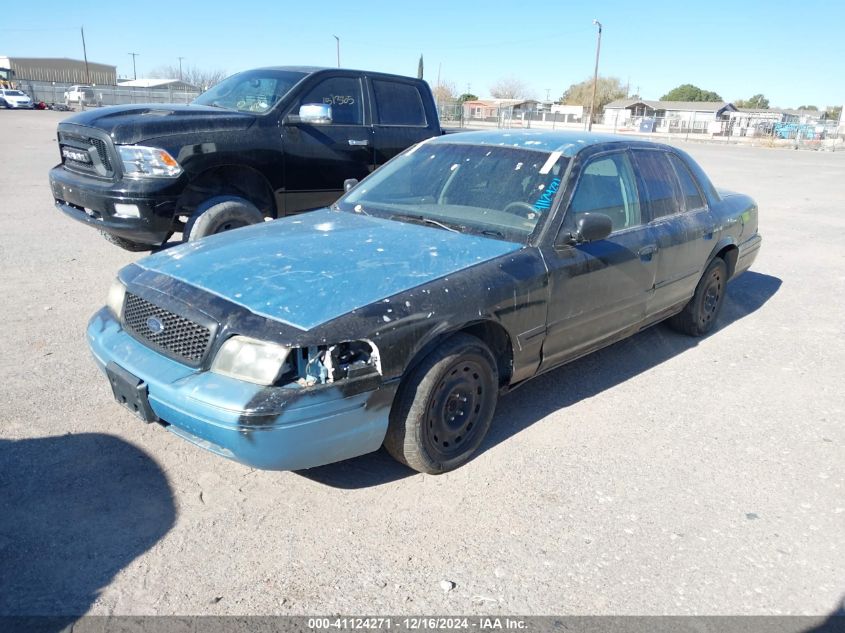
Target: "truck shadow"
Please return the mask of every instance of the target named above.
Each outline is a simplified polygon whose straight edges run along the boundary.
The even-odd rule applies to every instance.
[[[0,439],[0,616],[3,626],[21,630],[58,631],[66,629],[90,608],[115,575],[159,541],[173,526],[176,515],[172,492],[165,475],[153,459],[137,448],[114,436],[90,433],[13,441]]]
[[[501,398],[489,434],[476,455],[481,454],[554,412],[601,393],[696,346],[700,340],[677,333],[661,324],[532,380],[512,393]],[[302,476],[333,487],[351,489],[385,484],[414,474],[411,470],[395,462],[383,448],[375,453],[338,463],[297,472]],[[710,336],[718,336],[718,332],[761,308],[780,288],[782,280],[769,275],[748,271],[731,283],[717,328]]]

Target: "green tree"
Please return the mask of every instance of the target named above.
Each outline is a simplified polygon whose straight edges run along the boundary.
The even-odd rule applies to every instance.
[[[721,96],[712,91],[705,91],[691,84],[683,84],[671,90],[659,99],[663,101],[711,102],[723,100]]]
[[[424,69],[424,65],[423,56],[421,53],[418,64],[417,77],[419,79],[423,79]]]
[[[469,101],[475,101],[479,98],[477,95],[470,93],[463,93],[458,97],[458,101],[462,103]]]
[[[593,121],[597,121],[597,115],[603,111],[605,105],[613,101],[624,98],[626,94],[626,90],[620,79],[613,77],[599,77],[596,87],[595,102]],[[579,83],[570,85],[561,97],[560,102],[569,105],[581,105],[588,111],[591,104],[593,85],[593,79],[589,78]]]
[[[758,109],[769,109],[769,101],[763,94],[755,94],[755,95],[746,100],[740,100],[734,101],[734,105],[739,108]]]
[[[842,106],[836,106],[832,107],[828,107],[823,114],[823,118],[830,120],[834,120],[838,121],[840,118],[842,110]]]

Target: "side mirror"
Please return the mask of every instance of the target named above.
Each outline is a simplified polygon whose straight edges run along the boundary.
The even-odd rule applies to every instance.
[[[328,125],[332,123],[332,109],[330,104],[305,104],[300,107],[298,115],[289,115],[286,120],[288,124]]]
[[[607,215],[600,213],[585,213],[577,220],[575,233],[572,236],[576,242],[590,242],[604,239],[609,236],[612,231],[612,221]]]
[[[344,180],[343,186],[344,192],[348,192],[352,190],[359,183],[358,179],[352,178]]]

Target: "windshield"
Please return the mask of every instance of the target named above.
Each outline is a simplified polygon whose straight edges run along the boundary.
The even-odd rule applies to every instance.
[[[7,90],[3,93],[7,96],[27,96],[22,91],[16,90]]]
[[[244,72],[231,76],[197,97],[193,103],[201,105],[214,106],[237,111],[263,113],[269,110],[299,81],[307,74],[299,72],[259,69]]]
[[[538,224],[548,215],[568,161],[557,152],[552,153],[516,147],[438,143],[418,145],[388,163],[360,185],[339,200],[338,205],[344,211],[370,214],[401,221],[424,223],[443,228],[525,243]]]

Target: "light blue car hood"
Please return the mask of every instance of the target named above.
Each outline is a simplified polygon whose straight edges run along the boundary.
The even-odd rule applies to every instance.
[[[137,266],[173,277],[240,305],[254,313],[307,330],[361,307],[479,263],[521,249],[520,244],[453,232],[431,227],[326,209],[236,230],[168,249],[137,262]]]

